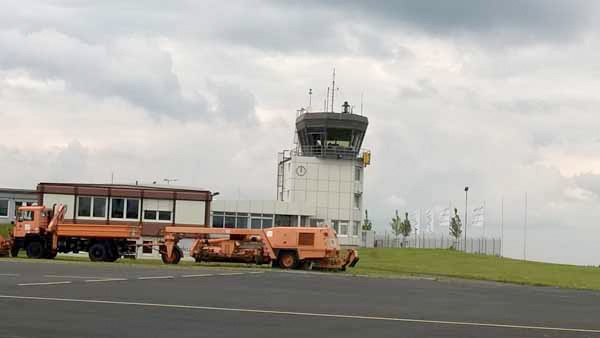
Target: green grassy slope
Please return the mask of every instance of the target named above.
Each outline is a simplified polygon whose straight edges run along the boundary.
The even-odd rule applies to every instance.
[[[396,275],[410,275],[439,276],[496,281],[535,285],[554,286],[567,288],[590,289],[600,290],[600,268],[532,262],[489,256],[477,255],[448,250],[408,249],[359,249],[360,261],[355,268],[350,270],[351,273],[361,274],[391,276]]]

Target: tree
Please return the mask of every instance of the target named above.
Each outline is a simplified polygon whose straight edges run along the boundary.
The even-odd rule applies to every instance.
[[[368,231],[372,230],[372,223],[368,216],[368,210],[365,209],[365,218],[362,227],[363,230],[367,230]]]
[[[395,216],[392,219],[390,223],[391,228],[393,233],[396,238],[397,239],[402,233],[402,226],[403,222],[399,216],[398,213],[397,209],[395,212]]]
[[[456,208],[454,208],[454,212],[455,216],[451,218],[450,227],[450,235],[455,238],[455,245],[456,247],[457,243],[461,236],[462,232],[462,225],[460,217]]]
[[[408,218],[408,214],[409,213],[405,212],[405,220],[402,222],[400,231],[403,237],[403,244],[405,243],[406,239],[410,234],[412,230],[411,224],[409,219]]]

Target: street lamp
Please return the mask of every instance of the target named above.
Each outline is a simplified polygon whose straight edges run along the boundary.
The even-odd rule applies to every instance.
[[[467,251],[467,227],[468,219],[467,221],[468,211],[468,193],[469,187],[467,186],[466,185],[464,189],[465,193],[465,208],[464,227],[465,232],[464,243],[464,249],[466,253]]]

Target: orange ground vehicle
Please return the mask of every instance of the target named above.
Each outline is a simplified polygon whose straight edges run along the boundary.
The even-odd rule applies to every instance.
[[[273,266],[287,269],[306,268],[345,270],[347,266],[353,267],[359,260],[357,250],[350,249],[342,256],[336,233],[333,229],[325,227],[321,228],[309,227],[277,227],[262,229],[197,228],[171,226],[164,229],[164,245],[161,249],[163,262],[170,264],[177,264],[183,256],[183,251],[176,245],[180,239],[186,237],[193,237],[194,241],[190,249],[190,254],[197,262],[204,261],[214,261],[241,262],[261,264],[273,264]]]
[[[135,240],[140,237],[140,228],[136,225],[90,224],[80,223],[74,224],[64,223],[64,217],[66,208],[63,204],[50,209],[44,206],[28,206],[19,208],[15,225],[12,231],[10,252],[13,257],[18,255],[19,249],[25,249],[29,258],[55,258],[58,252],[65,253],[71,252],[88,251],[91,261],[114,261],[123,256],[135,255],[136,244]]]
[[[9,251],[12,246],[12,241],[4,239],[0,234],[0,256],[4,256],[8,255]]]

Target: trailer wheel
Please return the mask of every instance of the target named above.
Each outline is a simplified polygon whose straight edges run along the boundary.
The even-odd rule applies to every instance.
[[[100,261],[105,261],[107,257],[107,252],[106,248],[103,244],[99,243],[96,243],[91,246],[88,251],[89,256],[90,260],[95,262]]]
[[[298,267],[299,261],[297,256],[295,252],[289,251],[284,251],[279,254],[278,263],[279,263],[279,267],[283,269],[294,269]]]
[[[43,244],[38,241],[33,241],[28,244],[26,249],[27,253],[27,256],[30,258],[39,259],[44,257],[44,249],[42,245]]]
[[[183,255],[182,251],[177,245],[173,250],[173,256],[170,261],[167,256],[166,252],[161,255],[161,258],[164,264],[178,264],[181,259]]]

